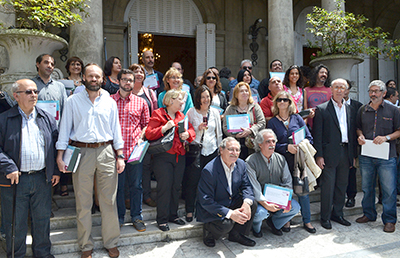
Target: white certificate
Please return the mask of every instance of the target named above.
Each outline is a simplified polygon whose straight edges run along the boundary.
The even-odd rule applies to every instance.
[[[264,190],[264,195],[268,203],[272,203],[275,204],[281,208],[286,210],[290,207],[292,196],[293,191],[290,189],[270,184],[266,184]]]
[[[292,133],[293,143],[294,144],[298,144],[305,139],[306,134],[305,130],[305,126],[302,127],[298,129],[294,132]]]
[[[275,77],[277,77],[281,79],[281,81],[283,81],[285,74],[285,72],[270,72],[270,78]]]
[[[158,82],[158,77],[156,73],[152,74],[151,74],[147,76],[146,77],[146,78],[144,82],[144,86],[150,89],[156,89],[160,87],[159,83]]]
[[[363,145],[361,145],[361,155],[370,157],[388,160],[389,158],[390,144],[387,142],[385,142],[379,145],[373,143],[373,140],[371,140],[365,139],[366,143]]]
[[[57,100],[38,100],[36,106],[43,110],[47,112],[54,117],[57,122],[59,119],[59,101]]]
[[[250,118],[249,114],[238,114],[236,115],[228,115],[226,116],[227,126],[227,131],[233,133],[237,132],[241,132],[243,131],[242,128],[250,128]]]

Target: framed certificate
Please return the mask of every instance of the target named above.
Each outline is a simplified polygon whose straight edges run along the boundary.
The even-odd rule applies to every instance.
[[[265,197],[267,202],[270,203],[274,204],[285,210],[290,210],[291,201],[293,193],[293,190],[291,189],[271,184],[266,184],[264,188],[264,195]]]
[[[144,86],[150,89],[156,89],[160,87],[159,83],[158,76],[155,72],[154,74],[149,74],[151,75],[146,76],[146,78],[144,82]]]
[[[306,126],[303,126],[292,133],[293,144],[298,144],[305,139],[306,134],[305,127]]]
[[[60,109],[58,100],[38,100],[36,106],[52,115],[58,123],[60,117],[59,116]]]
[[[239,114],[235,115],[228,115],[226,116],[227,126],[227,131],[231,133],[233,133],[242,132],[242,128],[250,128],[250,118],[249,114]]]

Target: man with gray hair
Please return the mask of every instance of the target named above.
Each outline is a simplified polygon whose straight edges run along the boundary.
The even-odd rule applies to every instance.
[[[253,222],[253,233],[255,237],[262,237],[263,234],[261,230],[262,221],[267,218],[267,224],[271,229],[272,233],[281,237],[283,226],[295,216],[300,211],[300,205],[296,201],[292,199],[291,207],[290,211],[280,209],[277,205],[267,202],[266,198],[262,192],[266,184],[271,184],[287,188],[292,189],[292,178],[285,157],[280,154],[275,152],[275,147],[277,140],[275,133],[270,129],[263,129],[256,135],[255,142],[255,153],[249,156],[246,161],[247,172],[252,185],[255,198],[254,198],[258,203],[257,210]],[[290,227],[284,229],[287,233],[290,229]]]
[[[240,65],[240,70],[247,70],[251,72],[249,73],[253,74],[252,68],[253,68],[251,60],[245,59],[244,61],[243,59]],[[250,86],[250,88],[253,88],[257,90],[260,83],[256,78],[252,75],[252,80]],[[229,84],[230,88],[232,89],[231,91],[233,92],[233,89],[238,83],[237,79],[235,79],[229,82]]]
[[[219,155],[208,163],[202,170],[198,186],[197,205],[197,221],[204,222],[203,229],[203,241],[206,246],[211,247],[215,247],[215,240],[229,233],[228,241],[237,242],[246,246],[254,246],[256,242],[245,236],[249,234],[257,204],[253,203],[254,197],[251,185],[247,175],[245,162],[239,158],[240,150],[240,144],[234,137],[227,137],[220,143],[219,150]]]
[[[379,175],[383,198],[382,201],[383,207],[382,220],[384,224],[384,232],[391,233],[395,231],[395,225],[397,221],[396,198],[397,191],[396,190],[396,156],[396,140],[400,135],[400,113],[397,107],[386,103],[383,100],[386,93],[386,87],[384,82],[380,80],[375,80],[370,83],[368,91],[370,98],[370,102],[362,106],[359,110],[357,116],[357,137],[358,143],[364,147],[368,140],[373,142],[368,145],[380,145],[385,142],[389,142],[389,154],[388,159],[379,158],[363,155],[359,155],[359,161],[362,178],[362,189],[364,194],[362,202],[363,211],[364,215],[356,220],[357,223],[365,223],[376,220],[377,214],[375,207],[375,188],[377,175]]]

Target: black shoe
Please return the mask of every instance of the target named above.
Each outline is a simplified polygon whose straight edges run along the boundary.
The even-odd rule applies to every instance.
[[[283,226],[281,229],[281,231],[286,232],[284,233],[290,232],[291,229],[290,226],[288,227]]]
[[[331,220],[336,222],[342,225],[346,226],[350,226],[351,224],[350,222],[345,219],[341,216],[340,217],[332,216],[331,215]]]
[[[185,220],[189,223],[193,221],[193,215],[190,217],[189,218],[186,214],[185,219]]]
[[[316,229],[315,228],[311,228],[307,227],[304,223],[303,227],[306,229],[307,232],[312,233],[316,233]]]
[[[171,220],[168,221],[179,225],[185,225],[185,223],[182,219],[178,218]]]
[[[255,229],[252,229],[252,230],[254,237],[259,238],[260,238],[264,235],[263,234],[261,229],[259,233],[258,231],[258,233],[253,230]]]
[[[280,236],[284,235],[283,234],[281,230],[276,228],[273,223],[271,219],[269,217],[267,220],[267,225],[270,227],[271,231],[274,235]]]
[[[330,230],[328,229],[332,229],[332,226],[330,220],[328,220],[320,219],[321,226],[324,228]]]
[[[354,207],[355,205],[355,199],[354,198],[350,198],[346,201],[345,206],[346,207]]]
[[[245,246],[247,246],[251,247],[255,246],[256,242],[253,240],[237,232],[230,232],[229,235],[228,240],[234,242],[236,242]]]
[[[158,225],[159,229],[162,231],[169,231],[170,229],[168,224],[164,224],[166,225]]]
[[[203,242],[206,246],[210,247],[214,247],[215,245],[215,240],[212,234],[206,230],[205,225],[204,223],[203,228]]]

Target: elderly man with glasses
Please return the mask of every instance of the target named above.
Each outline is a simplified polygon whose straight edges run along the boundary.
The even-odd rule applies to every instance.
[[[251,60],[246,59],[241,61],[240,70],[248,70],[252,73],[253,73],[252,68],[253,68]],[[259,86],[260,82],[256,79],[255,79],[253,75],[253,77],[250,86],[250,88],[253,88],[257,90]],[[238,84],[238,81],[239,80],[235,79],[231,81],[230,80],[229,85],[233,92],[233,88]]]

